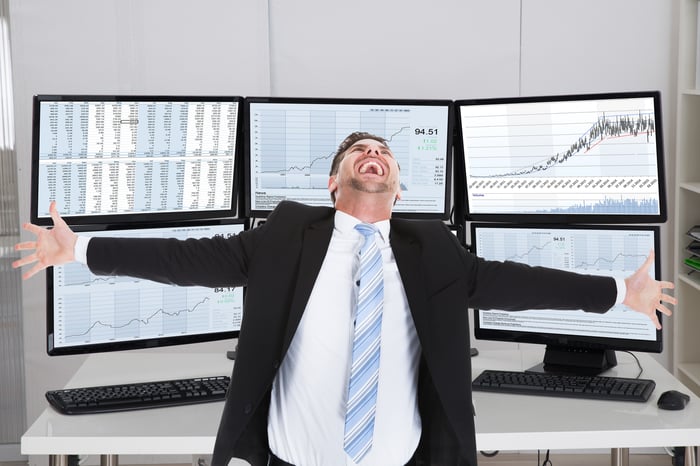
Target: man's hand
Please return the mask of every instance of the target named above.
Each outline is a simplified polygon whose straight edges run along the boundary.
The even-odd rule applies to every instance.
[[[50,213],[54,226],[51,230],[29,223],[23,225],[24,229],[36,235],[36,241],[21,242],[15,245],[15,250],[21,251],[26,250],[35,252],[12,263],[13,269],[37,262],[32,268],[23,274],[22,278],[27,279],[50,266],[60,265],[74,260],[74,250],[77,236],[68,226],[58,212],[54,201],[50,205]]]
[[[654,251],[651,251],[648,257],[642,266],[632,275],[625,279],[627,290],[623,304],[636,311],[646,315],[650,318],[658,330],[662,328],[656,312],[657,310],[667,316],[671,316],[672,312],[662,303],[666,303],[674,305],[677,304],[677,299],[663,292],[664,289],[674,289],[674,283],[666,281],[658,281],[651,278],[648,271],[654,262]]]

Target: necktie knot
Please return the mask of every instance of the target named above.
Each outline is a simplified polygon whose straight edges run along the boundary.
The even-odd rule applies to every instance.
[[[367,238],[367,237],[371,237],[373,235],[378,232],[378,228],[375,225],[366,223],[360,223],[354,226],[354,228]]]

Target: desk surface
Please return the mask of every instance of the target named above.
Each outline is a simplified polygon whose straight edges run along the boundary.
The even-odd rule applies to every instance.
[[[645,370],[641,377],[654,379],[658,385],[647,403],[599,401],[476,392],[474,396],[477,448],[481,450],[583,449],[688,446],[700,444],[700,399],[669,374],[656,360],[645,354],[637,354]],[[26,455],[81,454],[211,454],[223,402],[196,405],[94,415],[64,416],[48,407],[21,437],[21,452]],[[110,384],[195,376],[230,375],[232,363],[224,354],[126,353],[91,354],[66,387]],[[542,360],[542,351],[484,351],[473,359],[473,372],[476,376],[483,369],[525,369]],[[657,408],[656,401],[661,392],[674,388],[691,395],[691,401],[683,411],[664,411]],[[639,369],[631,355],[618,352],[618,365],[604,375],[635,377]]]
[[[223,407],[223,401],[185,406],[151,409],[114,413],[67,416],[60,414],[51,407],[47,407],[21,438],[21,452],[26,455],[73,454],[209,454],[213,451],[214,441]],[[179,354],[175,353],[117,353],[91,354],[66,385],[67,388],[203,376],[230,375],[233,363],[222,353]]]
[[[684,386],[654,359],[647,354],[636,353],[644,370],[640,377],[656,380],[656,387],[647,403],[588,400],[575,400],[563,398],[475,392],[473,398],[476,415],[476,439],[479,450],[489,451],[500,450],[569,449],[695,446],[700,444],[700,399]],[[543,351],[485,351],[472,360],[474,377],[483,369],[525,370],[542,361]],[[658,409],[656,403],[660,394],[669,389],[675,389],[691,395],[691,401],[683,411],[670,411]],[[618,365],[602,375],[626,377],[636,377],[640,371],[631,354],[617,352]]]

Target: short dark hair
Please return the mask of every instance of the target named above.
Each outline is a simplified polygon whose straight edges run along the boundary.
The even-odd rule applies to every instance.
[[[336,175],[339,169],[340,162],[342,161],[347,150],[358,141],[365,139],[373,139],[387,146],[388,146],[387,140],[381,137],[368,132],[357,131],[350,134],[340,143],[336,152],[333,157],[330,170],[329,176],[333,176]],[[335,202],[335,193],[331,192],[331,198],[334,204]]]

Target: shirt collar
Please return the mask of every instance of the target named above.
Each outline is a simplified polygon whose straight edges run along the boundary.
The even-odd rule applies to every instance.
[[[354,229],[355,225],[364,222],[344,212],[336,210],[335,214],[334,225],[337,230],[342,234],[352,234],[357,233]],[[390,222],[388,219],[373,223],[378,229],[383,242],[388,243],[390,228]]]

